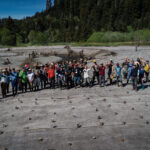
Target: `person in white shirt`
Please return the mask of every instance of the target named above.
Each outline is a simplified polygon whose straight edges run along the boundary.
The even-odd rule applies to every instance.
[[[90,84],[90,78],[89,74],[90,68],[89,70],[88,66],[85,66],[83,71],[84,73],[84,86],[89,86]]]
[[[27,70],[29,71],[27,76],[28,80],[29,86],[30,91],[33,91],[33,85],[34,77],[34,73],[30,70],[32,69]]]

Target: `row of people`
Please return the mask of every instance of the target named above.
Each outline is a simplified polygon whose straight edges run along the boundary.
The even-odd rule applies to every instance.
[[[115,83],[119,86],[127,85],[132,80],[133,89],[138,91],[138,84],[141,84],[141,88],[144,89],[144,78],[147,83],[149,80],[149,72],[150,68],[148,59],[146,62],[143,58],[138,58],[136,61],[126,58],[122,64],[117,63],[116,66],[112,60],[111,60],[104,65],[103,63],[97,64],[96,60],[93,60],[93,64],[90,68],[87,60],[73,61],[65,61],[61,63],[54,63],[38,66],[37,64],[32,70],[28,64],[20,70],[11,69],[10,67],[0,70],[0,79],[2,95],[5,98],[9,92],[10,84],[11,82],[12,92],[13,97],[19,92],[17,91],[27,92],[28,88],[31,92],[36,91],[40,89],[44,89],[48,87],[53,88],[53,89],[57,87],[69,89],[73,87],[77,88],[77,86],[83,87],[87,87],[87,86],[91,87],[97,82],[101,87],[107,85],[111,85]]]

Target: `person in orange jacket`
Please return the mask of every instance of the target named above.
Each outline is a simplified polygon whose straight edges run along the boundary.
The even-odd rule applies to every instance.
[[[50,88],[55,88],[55,70],[54,66],[50,65],[50,67],[48,71],[48,80],[50,84]]]

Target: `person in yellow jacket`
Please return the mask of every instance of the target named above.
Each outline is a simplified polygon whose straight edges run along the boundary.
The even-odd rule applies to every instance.
[[[144,69],[145,70],[146,82],[150,81],[149,80],[149,74],[150,68],[149,61],[147,59]]]

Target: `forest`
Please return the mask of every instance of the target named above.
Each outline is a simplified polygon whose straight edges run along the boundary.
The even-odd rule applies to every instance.
[[[37,12],[34,16],[25,18],[21,20],[17,20],[10,17],[0,19],[0,45],[10,45],[12,46],[24,44],[28,44],[35,45],[33,44],[47,45],[48,43],[61,42],[113,42],[110,38],[113,33],[112,40],[115,36],[117,41],[129,41],[133,40],[136,35],[137,31],[141,34],[143,39],[150,40],[150,0],[55,0],[53,5],[50,1],[49,4],[43,12]],[[102,35],[107,39],[108,38],[110,40],[103,40]],[[94,40],[93,36],[96,36],[96,39]],[[102,40],[98,40],[97,37],[98,37]],[[119,36],[123,39],[117,38]]]

